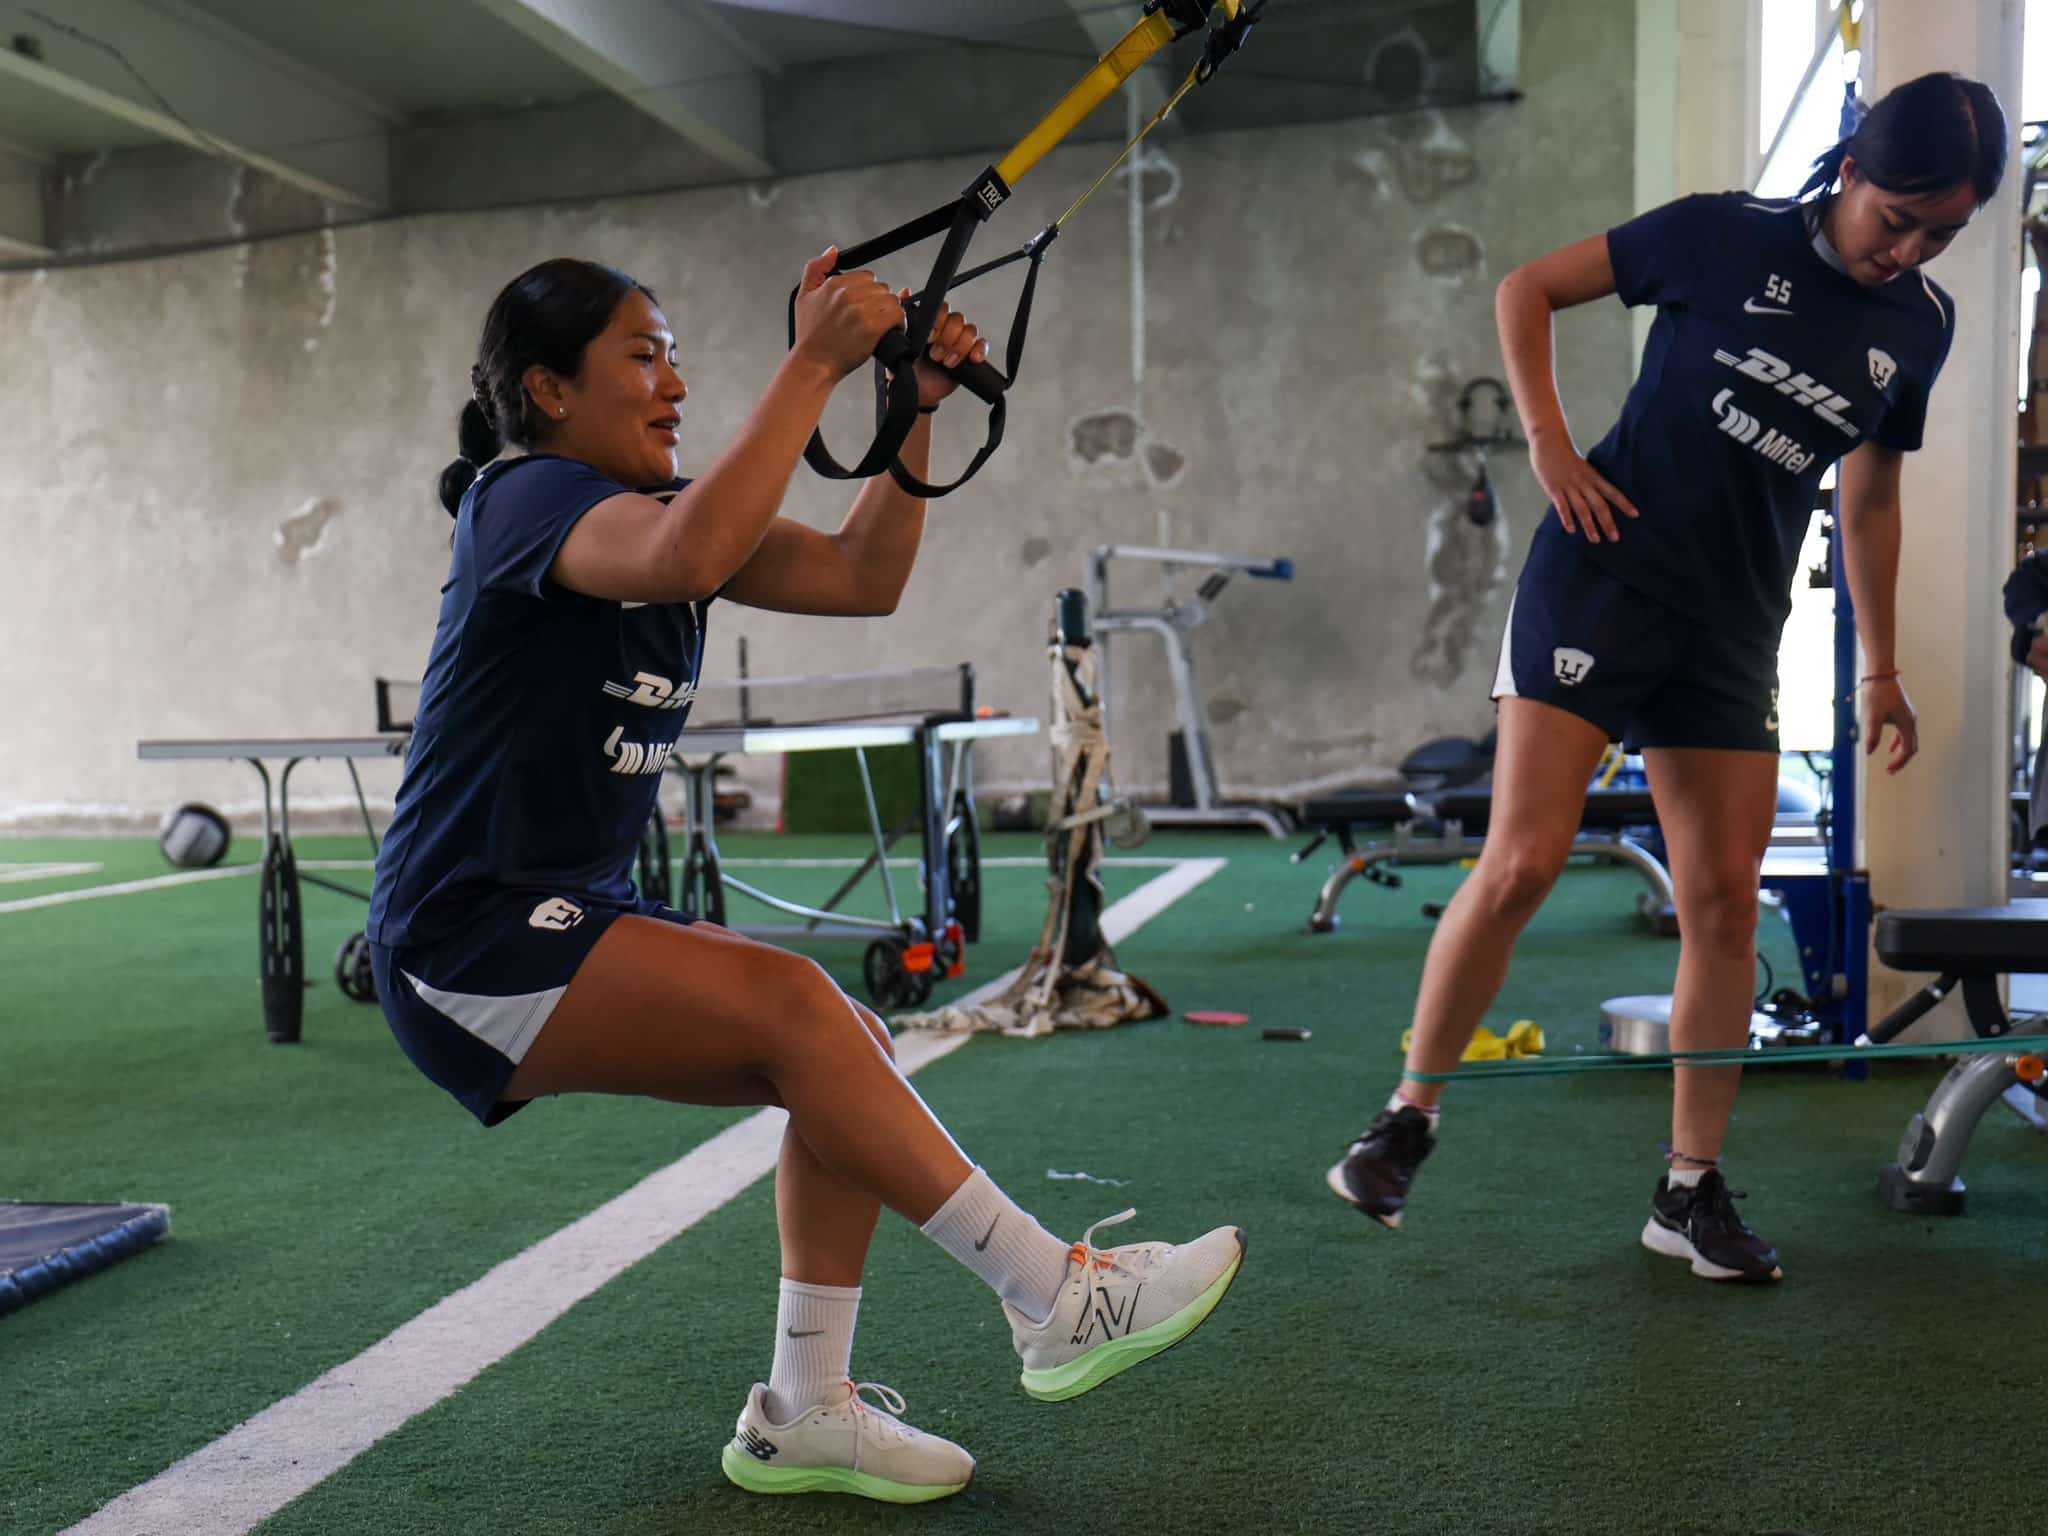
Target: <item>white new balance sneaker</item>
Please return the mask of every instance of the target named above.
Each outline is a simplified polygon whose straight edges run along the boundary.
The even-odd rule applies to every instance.
[[[773,1424],[764,1407],[765,1385],[755,1384],[737,1421],[735,1436],[722,1451],[722,1469],[731,1482],[754,1493],[838,1492],[894,1503],[919,1503],[961,1492],[975,1472],[975,1459],[960,1446],[900,1421],[905,1400],[886,1385],[849,1381],[825,1402],[806,1410],[788,1425]],[[888,1412],[863,1401],[861,1392],[874,1392],[887,1404]]]
[[[1067,1274],[1050,1317],[1037,1324],[1005,1302],[1017,1351],[1023,1362],[1021,1385],[1034,1398],[1052,1402],[1080,1395],[1179,1342],[1204,1321],[1222,1299],[1238,1272],[1246,1244],[1240,1228],[1218,1227],[1189,1244],[1133,1243],[1106,1252],[1092,1247],[1097,1229],[1124,1221],[1137,1213],[1128,1209],[1091,1226],[1070,1253]]]

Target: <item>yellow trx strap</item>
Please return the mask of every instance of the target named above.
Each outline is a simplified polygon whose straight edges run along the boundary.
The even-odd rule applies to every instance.
[[[1101,56],[1099,63],[996,165],[997,173],[1012,187],[1128,78],[1175,38],[1173,24],[1161,13],[1150,14]]]
[[[1147,15],[1103,54],[1094,69],[1070,90],[1057,106],[998,163],[995,170],[1011,188],[1136,71],[1186,31],[1160,10]],[[1226,23],[1237,21],[1244,0],[1217,0],[1215,7]],[[1176,102],[1196,80],[1199,64],[1172,100]],[[1154,120],[1161,120],[1174,104],[1170,101]]]
[[[944,234],[944,242],[924,287],[912,298],[904,330],[887,334],[878,348],[878,417],[876,435],[866,454],[851,469],[839,465],[815,431],[804,452],[813,469],[831,478],[865,478],[887,470],[908,493],[925,498],[944,495],[969,479],[1001,441],[1006,409],[1005,392],[1018,367],[1039,261],[1060,228],[1193,87],[1207,81],[1243,44],[1265,0],[1148,0],[1143,19],[1103,54],[1096,65],[1002,161],[985,169],[958,199],[877,238],[840,250],[835,271],[855,269],[931,236]],[[1006,354],[1007,371],[965,361],[949,369],[963,386],[990,404],[989,436],[964,473],[952,483],[935,487],[908,473],[896,455],[916,418],[918,393],[913,368],[930,332],[937,307],[952,287],[1020,258],[1031,262]],[[1015,184],[1099,105],[1163,48],[1197,31],[1207,32],[1202,56],[1183,83],[1089,189],[1055,222],[1010,256],[963,273],[959,267],[974,229],[1007,201]],[[794,346],[796,289],[789,300],[789,338]]]

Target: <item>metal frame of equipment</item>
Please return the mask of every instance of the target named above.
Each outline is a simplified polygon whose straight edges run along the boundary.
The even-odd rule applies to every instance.
[[[1197,681],[1188,636],[1209,618],[1212,605],[1235,573],[1279,582],[1293,579],[1293,562],[1286,558],[1259,559],[1202,551],[1113,544],[1097,547],[1090,560],[1088,602],[1094,616],[1094,634],[1105,680],[1109,677],[1107,654],[1111,634],[1146,631],[1161,638],[1169,668],[1193,805],[1140,803],[1144,816],[1155,826],[1257,826],[1278,840],[1294,831],[1283,809],[1263,802],[1231,803],[1220,796],[1205,702]],[[1161,566],[1167,591],[1159,607],[1112,606],[1109,594],[1109,566],[1116,560],[1147,562]],[[1175,578],[1183,570],[1207,572],[1193,596],[1183,601],[1174,591]]]

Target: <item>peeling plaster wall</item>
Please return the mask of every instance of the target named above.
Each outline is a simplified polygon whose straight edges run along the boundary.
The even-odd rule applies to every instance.
[[[1463,382],[1500,371],[1491,318],[1492,285],[1515,263],[1621,220],[1632,210],[1633,4],[1586,0],[1524,17],[1521,104],[1159,143],[1141,162],[1136,215],[1120,218],[1115,187],[1070,226],[1048,259],[1005,445],[971,489],[933,508],[921,568],[889,621],[811,621],[730,609],[715,613],[708,672],[728,675],[742,634],[756,675],[973,660],[987,702],[1044,713],[1042,642],[1054,590],[1084,583],[1088,551],[1107,541],[1293,557],[1293,585],[1235,581],[1195,640],[1225,789],[1241,793],[1374,779],[1430,735],[1481,732],[1508,587],[1542,506],[1520,456],[1494,462],[1502,518],[1479,530],[1462,513],[1472,468],[1423,449],[1451,432]],[[419,675],[448,558],[448,525],[434,501],[484,307],[502,281],[544,256],[579,253],[634,271],[666,300],[689,381],[684,469],[701,469],[738,426],[778,359],[786,288],[809,254],[920,211],[979,167],[958,160],[565,208],[395,221],[139,264],[0,277],[0,332],[15,363],[0,380],[0,523],[9,557],[0,563],[0,826],[78,825],[195,798],[246,809],[255,781],[241,766],[137,764],[137,737],[357,733],[371,725],[371,677]],[[1126,784],[1163,787],[1172,696],[1156,645],[1129,635],[1112,651],[1112,737]],[[1560,318],[1559,375],[1582,443],[1606,428],[1628,380],[1629,322],[1612,302]],[[1054,154],[987,234],[989,255],[1049,221],[1102,164],[1098,146]],[[1043,742],[987,752],[985,784],[1042,782]],[[788,510],[830,526],[850,494],[798,471]],[[338,803],[349,791],[341,764],[307,764],[294,781],[294,804]],[[940,468],[961,463],[981,422],[958,408],[941,418]],[[842,456],[867,424],[857,383],[826,418]],[[973,294],[1001,334],[1016,287],[1008,272]],[[1158,582],[1118,573],[1117,602],[1145,601]],[[1131,336],[1133,257],[1142,263],[1143,336]],[[366,785],[388,799],[396,774],[375,763]]]

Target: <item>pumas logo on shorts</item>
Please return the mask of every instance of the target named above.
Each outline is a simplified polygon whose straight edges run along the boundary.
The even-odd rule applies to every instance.
[[[1583,651],[1568,647],[1558,647],[1553,652],[1554,673],[1558,681],[1566,686],[1575,687],[1583,682],[1595,663],[1595,658]]]
[[[1868,350],[1868,361],[1872,383],[1880,392],[1888,387],[1896,373],[1897,367],[1895,360],[1887,353],[1881,349],[1873,347]]]
[[[561,898],[552,898],[538,905],[529,916],[529,925],[538,929],[558,931],[565,931],[579,925],[584,918],[584,911],[580,906]]]

